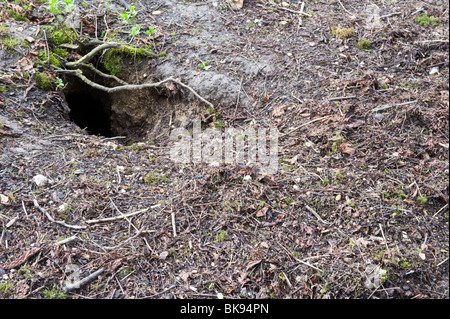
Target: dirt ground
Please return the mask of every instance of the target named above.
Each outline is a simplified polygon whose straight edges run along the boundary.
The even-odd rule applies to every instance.
[[[338,299],[449,298],[449,114],[448,1],[355,1],[277,1],[245,0],[242,10],[233,9],[224,1],[125,1],[138,11],[135,22],[142,30],[130,44],[139,47],[150,46],[158,57],[137,60],[135,56],[125,59],[117,76],[133,84],[161,80],[170,76],[177,78],[214,105],[214,113],[187,89],[169,85],[156,90],[159,95],[150,113],[142,107],[147,95],[138,91],[111,97],[116,112],[136,104],[152,120],[140,125],[124,120],[110,136],[94,136],[71,121],[62,90],[55,85],[49,90],[38,89],[33,73],[45,72],[69,85],[66,77],[38,58],[41,52],[47,52],[50,39],[45,26],[57,23],[44,1],[1,1],[0,104],[0,298],[153,298],[158,299],[207,298]],[[249,166],[194,164],[177,164],[170,159],[170,128],[191,123],[195,118],[215,127],[270,127],[279,129],[279,171],[268,176]],[[130,42],[130,29],[119,17],[128,9],[123,1],[99,1],[75,1],[77,9],[72,26],[85,38]],[[71,50],[70,56],[60,59],[61,67],[87,53]],[[91,274],[92,278],[74,289],[64,289]],[[156,31],[148,37],[144,31],[152,27]]]

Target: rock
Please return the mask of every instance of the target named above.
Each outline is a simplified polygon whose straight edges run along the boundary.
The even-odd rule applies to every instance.
[[[0,194],[0,201],[2,205],[9,205],[10,201],[9,197],[2,194]]]
[[[433,75],[439,73],[439,67],[435,66],[437,67],[432,67],[429,73],[431,75]]]
[[[374,119],[377,121],[380,121],[384,119],[386,117],[382,114],[378,114],[380,113],[374,115]]]
[[[39,175],[34,176],[32,180],[38,187],[43,186],[49,183],[49,179],[46,177],[42,175],[38,174]]]
[[[64,203],[58,207],[58,213],[62,213],[67,211],[68,205],[69,204]]]

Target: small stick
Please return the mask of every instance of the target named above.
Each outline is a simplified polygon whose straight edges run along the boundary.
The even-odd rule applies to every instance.
[[[116,169],[118,177],[118,184],[121,184],[121,174],[120,176],[119,166],[116,166]]]
[[[433,218],[446,208],[448,207],[448,204],[445,205],[440,209],[432,216]]]
[[[59,69],[58,72],[75,75],[81,80],[92,87],[103,91],[108,93],[112,93],[125,90],[135,90],[154,87],[157,87],[167,82],[171,81],[178,84],[183,87],[191,91],[195,96],[213,109],[214,109],[214,105],[202,97],[193,89],[191,87],[172,77],[167,78],[158,82],[153,83],[135,84],[124,85],[111,88],[101,85],[90,80],[85,76],[83,74],[80,69],[72,70],[67,70]]]
[[[95,219],[87,220],[86,223],[91,224],[95,223],[99,223],[113,221],[129,217],[145,212],[146,212],[150,209],[146,208],[138,211],[118,216],[110,217],[102,219]],[[153,208],[159,206],[159,204],[157,205],[150,207]]]
[[[393,107],[400,106],[408,105],[412,104],[417,103],[417,100],[412,100],[414,101],[403,102],[405,103],[400,103],[395,105],[391,105],[378,108],[373,109],[372,112],[377,112],[385,110]]]
[[[329,101],[336,101],[341,100],[354,99],[358,97],[356,96],[341,96],[343,97],[338,97],[330,98]]]
[[[286,133],[281,135],[280,138],[284,137],[303,127],[318,121],[320,121],[331,117],[331,115],[327,116],[326,116],[319,118],[317,118],[308,122],[305,123],[297,127]]]
[[[449,258],[448,256],[447,258],[438,264],[437,267],[438,267],[450,259]]]
[[[103,77],[112,79],[123,85],[127,85],[130,84],[117,77],[116,76],[107,74],[102,72],[93,66],[89,64],[82,63],[81,66],[86,68]]]
[[[325,224],[331,224],[328,222],[323,220],[317,212],[316,213],[314,209],[313,209],[307,205],[304,206],[321,222]]]
[[[62,245],[70,242],[75,240],[77,238],[76,235],[74,235],[72,236],[57,242],[60,245]]]
[[[348,13],[353,19],[356,18],[355,15],[354,15],[347,10],[344,6],[340,0],[338,0],[339,3],[346,13]]]
[[[323,271],[319,268],[304,261],[297,258],[286,248],[283,245],[279,244],[280,248],[281,247],[288,252],[291,257],[298,262],[303,264],[307,266],[317,270],[321,272]]]
[[[296,11],[288,8],[282,7],[277,7],[277,9],[281,9],[295,14],[305,15],[306,16],[311,17],[311,14],[306,13],[302,11]]]
[[[46,60],[47,65],[50,65],[50,53],[47,39],[46,35],[46,31],[44,28],[44,37],[46,44],[47,62]]]
[[[401,15],[403,13],[401,12],[393,12],[395,13],[391,13],[386,15],[380,16],[380,19],[386,18],[397,15]]]
[[[22,199],[22,207],[25,213],[26,218],[28,219],[28,214],[24,203]]]
[[[103,273],[104,269],[105,268],[100,268],[100,269],[96,271],[90,275],[82,279],[81,280],[71,284],[67,284],[63,289],[65,292],[69,292],[76,289],[80,288],[83,285],[91,281],[96,278],[101,274]]]
[[[19,216],[17,216],[13,218],[5,225],[5,228],[8,228],[14,224],[19,218]]]
[[[237,100],[236,103],[234,112],[234,116],[235,118],[236,114],[240,98],[241,88],[242,90],[242,85],[244,77],[243,76],[241,77],[240,86],[238,92]]]
[[[389,249],[386,238],[384,234],[384,232],[381,224],[379,224],[379,227],[383,238],[386,246],[387,251],[389,251]]]
[[[117,245],[113,246],[104,246],[103,249],[108,250],[114,250],[124,245],[130,241],[134,239],[142,234],[143,230],[141,229],[142,230],[138,230],[135,235],[123,241]]]
[[[175,215],[172,211],[171,216],[172,226],[173,232],[173,236],[176,237],[177,237],[176,227],[175,220]]]
[[[48,219],[52,222],[65,227],[73,229],[85,229],[88,227],[84,226],[79,226],[66,224],[65,222],[59,221],[54,220],[50,215],[44,208],[40,207],[36,199],[34,199],[33,202],[34,202],[34,206],[40,210],[43,214],[45,214]]]

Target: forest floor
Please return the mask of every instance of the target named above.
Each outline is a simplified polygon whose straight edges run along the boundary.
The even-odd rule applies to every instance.
[[[161,113],[153,130],[146,125],[106,136],[91,134],[71,121],[61,88],[67,80],[41,55],[53,47],[49,25],[55,25],[56,19],[47,9],[46,1],[1,1],[0,6],[0,298],[254,298],[449,298],[449,112],[448,1],[375,1],[304,1],[278,1],[246,0],[241,10],[235,10],[223,1],[130,1],[137,12],[134,23],[142,28],[130,46],[150,46],[159,57],[138,62],[133,58],[123,61],[117,76],[135,84],[143,79],[160,80],[172,75],[187,84],[215,106],[213,111],[182,87],[161,87],[162,105],[177,104],[188,111],[182,116],[169,112]],[[169,133],[172,126],[180,125],[183,119],[203,118],[203,124],[219,127],[278,128],[278,171],[270,176],[246,165],[179,164],[171,160]],[[78,1],[74,27],[81,36],[103,40],[130,41],[130,26],[123,23],[120,16],[130,10],[121,1]],[[45,90],[33,74],[44,74],[62,79]],[[62,66],[82,56],[68,48],[69,55],[56,57]],[[66,291],[68,284],[93,274],[90,281]]]

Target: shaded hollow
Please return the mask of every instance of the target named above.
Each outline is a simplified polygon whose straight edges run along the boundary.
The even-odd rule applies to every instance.
[[[111,125],[111,102],[109,96],[104,92],[94,89],[77,79],[71,78],[66,88],[63,93],[66,101],[70,109],[69,118],[82,129],[86,129],[89,134],[105,136],[106,137],[110,137],[114,135],[114,131]]]

